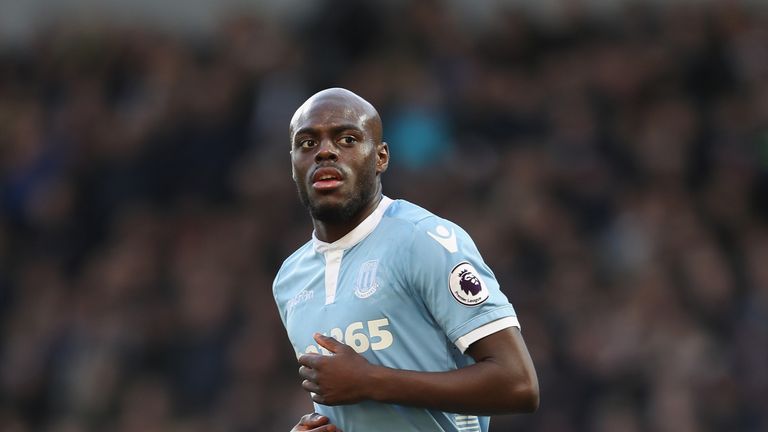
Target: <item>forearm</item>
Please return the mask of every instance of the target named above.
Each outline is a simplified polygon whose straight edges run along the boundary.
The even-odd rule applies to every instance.
[[[538,382],[533,364],[518,329],[507,328],[485,337],[470,345],[467,353],[475,360],[475,364],[454,370],[442,372],[427,372],[400,370],[372,364],[348,346],[331,338],[316,333],[315,340],[334,355],[305,354],[299,358],[300,368],[299,373],[304,379],[301,386],[311,394],[314,402],[327,405],[339,405],[352,404],[367,400],[393,404],[422,407],[446,412],[488,415],[492,414],[530,412],[537,408],[539,399]]]
[[[509,367],[490,359],[460,369],[444,372],[423,372],[399,370],[378,366],[372,369],[370,377],[370,399],[380,402],[421,407],[456,413],[467,413],[484,415],[518,413],[534,411],[538,405],[538,384],[534,374],[533,378],[522,369],[510,371]]]

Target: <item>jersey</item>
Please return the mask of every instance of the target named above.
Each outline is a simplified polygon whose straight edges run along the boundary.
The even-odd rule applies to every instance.
[[[404,200],[392,200],[384,196],[374,212],[344,237],[332,243],[325,243],[314,237],[286,259],[274,280],[273,292],[281,318],[297,356],[306,353],[330,354],[314,342],[313,336],[316,332],[331,336],[352,347],[370,362],[392,368],[419,371],[448,371],[472,364],[474,360],[463,352],[475,341],[506,328],[519,325],[514,309],[500,289],[494,274],[484,262],[469,235],[457,225]],[[460,415],[427,409],[365,401],[357,404],[333,407],[316,404],[314,408],[346,432],[409,431],[441,431],[488,432],[490,418],[484,416]]]

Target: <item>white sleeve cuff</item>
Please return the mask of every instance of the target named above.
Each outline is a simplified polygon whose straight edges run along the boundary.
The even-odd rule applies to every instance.
[[[455,342],[456,346],[463,354],[471,344],[489,335],[510,327],[515,327],[520,328],[519,322],[516,316],[509,316],[491,322],[471,331],[465,335],[458,338]]]

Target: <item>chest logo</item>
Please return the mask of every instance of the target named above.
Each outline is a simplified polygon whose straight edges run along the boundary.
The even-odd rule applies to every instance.
[[[299,304],[306,302],[312,299],[314,292],[310,290],[304,289],[298,293],[292,298],[288,301],[287,306],[287,313],[290,315]]]
[[[369,297],[375,293],[378,288],[378,283],[376,277],[377,276],[378,260],[371,260],[363,263],[360,268],[355,284],[354,294],[359,298],[364,299]]]
[[[427,234],[441,245],[452,254],[458,251],[457,241],[454,229],[450,231],[446,227],[442,225],[438,225],[436,228],[434,233],[427,231]]]
[[[460,303],[467,306],[476,306],[487,300],[490,293],[476,270],[472,265],[465,261],[460,263],[454,267],[449,276],[449,288],[454,298]]]

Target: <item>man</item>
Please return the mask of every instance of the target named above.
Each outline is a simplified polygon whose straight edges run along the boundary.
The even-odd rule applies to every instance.
[[[298,357],[303,388],[310,394],[318,414],[303,416],[295,431],[487,431],[491,414],[535,411],[539,401],[537,376],[520,332],[516,315],[467,233],[456,225],[404,200],[391,200],[382,194],[381,177],[389,163],[388,145],[382,140],[382,121],[373,106],[349,90],[334,88],[316,93],[297,110],[290,123],[292,172],[302,203],[309,209],[314,229],[313,238],[286,260],[274,280],[273,291],[282,320]]]

